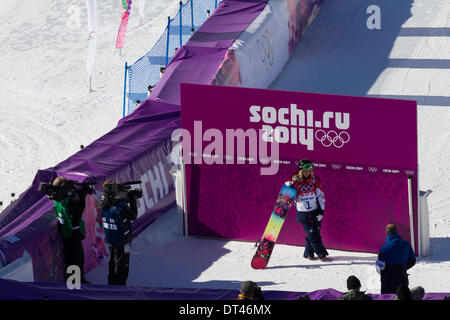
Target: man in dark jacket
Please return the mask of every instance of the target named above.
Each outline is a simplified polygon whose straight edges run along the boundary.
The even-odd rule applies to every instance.
[[[99,207],[102,218],[103,226],[110,255],[108,281],[108,285],[126,285],[126,281],[128,277],[129,269],[129,263],[131,250],[132,232],[132,227],[131,222],[137,218],[137,206],[135,194],[130,192],[130,196],[129,203],[122,201],[113,201],[113,194],[104,191],[100,199]],[[104,184],[104,188],[108,184],[115,184],[115,181],[108,181]]]
[[[372,296],[366,295],[364,291],[360,291],[361,285],[360,281],[356,276],[352,275],[348,277],[347,282],[347,286],[348,292],[339,298],[339,300],[372,300]]]
[[[394,224],[388,224],[385,229],[386,237],[386,243],[381,248],[378,255],[378,259],[376,263],[377,270],[381,276],[381,294],[387,294],[396,293],[396,289],[402,284],[409,285],[407,270],[415,265],[416,259],[415,254],[409,242],[401,239]]]

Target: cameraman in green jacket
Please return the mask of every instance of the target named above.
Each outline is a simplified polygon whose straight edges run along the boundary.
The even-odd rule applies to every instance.
[[[52,185],[62,191],[60,195],[54,198],[54,207],[58,222],[58,226],[63,242],[63,250],[65,258],[65,281],[71,275],[67,273],[67,268],[72,265],[75,265],[79,267],[81,272],[81,283],[88,283],[84,277],[84,253],[82,243],[85,233],[85,228],[82,216],[85,206],[85,197],[89,192],[87,189],[83,188],[74,192],[70,192],[70,194],[62,190],[67,190],[68,179],[62,177],[57,177]]]

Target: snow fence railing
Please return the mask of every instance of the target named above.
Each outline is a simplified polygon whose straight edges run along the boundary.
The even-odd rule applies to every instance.
[[[168,17],[167,25],[164,31],[149,52],[148,52],[131,65],[125,64],[124,96],[123,107],[123,117],[134,111],[137,101],[143,102],[149,94],[148,90],[148,86],[154,86],[159,80],[161,76],[161,68],[166,67],[171,60],[176,50],[186,43],[194,32],[206,21],[213,11],[222,0],[189,0],[185,3],[179,1],[179,10],[173,18]],[[126,91],[127,87],[127,79],[128,81],[128,92]]]

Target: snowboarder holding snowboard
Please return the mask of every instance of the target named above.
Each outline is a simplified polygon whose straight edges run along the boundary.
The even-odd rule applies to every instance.
[[[297,221],[302,224],[306,234],[305,241],[305,246],[304,257],[310,260],[314,260],[314,254],[315,252],[320,260],[325,260],[328,253],[322,242],[322,239],[320,235],[321,225],[325,207],[325,197],[320,185],[318,177],[314,176],[313,170],[314,166],[308,159],[301,159],[297,164],[299,171],[292,176],[291,181],[284,183],[288,186],[295,186],[297,193],[296,203],[297,217]]]

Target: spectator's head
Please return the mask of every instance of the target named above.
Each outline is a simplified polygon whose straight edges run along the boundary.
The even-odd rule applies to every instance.
[[[424,287],[418,286],[416,287],[415,287],[410,290],[411,292],[412,301],[413,300],[420,300],[424,297],[425,293]]]
[[[240,292],[240,296],[242,296],[244,298],[253,299],[255,298],[255,294],[257,294],[257,291],[261,289],[259,287],[256,282],[250,281],[244,281],[241,283]]]
[[[138,105],[142,102],[139,100],[137,100],[136,103]]]
[[[385,229],[386,236],[387,235],[388,235],[393,232],[397,233],[397,229],[395,225],[393,224],[388,224]]]
[[[404,284],[403,284],[399,286],[398,287],[396,291],[396,297],[393,299],[398,300],[412,300],[412,297],[410,289],[409,290],[408,285]]]
[[[347,289],[350,291],[359,291],[361,285],[360,281],[356,276],[352,275],[347,278]]]

